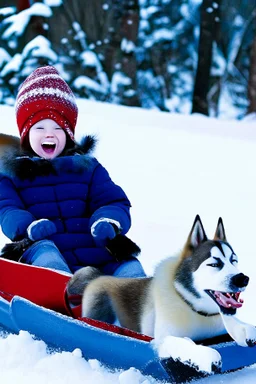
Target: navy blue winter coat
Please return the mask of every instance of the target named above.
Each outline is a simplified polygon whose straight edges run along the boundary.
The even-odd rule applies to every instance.
[[[112,271],[118,265],[107,250],[96,246],[90,230],[92,223],[103,217],[118,221],[121,225],[123,235],[130,229],[130,203],[124,191],[112,181],[107,171],[90,153],[94,143],[90,136],[83,146],[76,147],[76,149],[52,160],[47,160],[36,157],[28,157],[15,153],[3,158],[0,170],[0,223],[4,234],[13,241],[25,238],[27,227],[35,220],[45,218],[54,222],[57,228],[57,233],[49,237],[56,245],[66,260],[72,272],[82,267],[88,265],[101,267],[108,263],[112,264]]]

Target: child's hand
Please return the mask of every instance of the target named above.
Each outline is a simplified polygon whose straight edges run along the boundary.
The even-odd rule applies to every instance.
[[[27,231],[28,236],[30,240],[35,241],[44,239],[48,237],[57,232],[57,231],[56,227],[54,223],[47,219],[39,219],[41,220],[34,221],[28,226]]]
[[[116,232],[117,227],[107,221],[99,221],[99,222],[92,226],[91,231],[92,235],[97,246],[102,246],[103,248],[106,244],[108,239],[112,239],[116,236],[117,232],[117,230]]]

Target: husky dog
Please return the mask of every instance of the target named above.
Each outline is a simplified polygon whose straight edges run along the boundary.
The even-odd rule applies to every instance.
[[[244,291],[250,279],[238,270],[238,258],[230,244],[227,242],[222,219],[219,219],[213,240],[208,240],[200,218],[197,214],[184,248],[178,256],[169,258],[163,261],[157,266],[153,277],[139,278],[118,278],[107,276],[101,276],[97,269],[90,267],[83,268],[76,272],[68,284],[68,294],[83,294],[82,305],[82,316],[105,321],[109,321],[116,316],[122,326],[141,333],[154,337],[157,345],[161,345],[166,337],[184,337],[195,341],[220,335],[227,332],[240,346],[253,346],[256,342],[256,328],[239,320],[235,315],[238,308],[242,307],[243,301],[240,297],[240,293]],[[220,366],[220,355],[216,352],[213,362],[216,366]]]

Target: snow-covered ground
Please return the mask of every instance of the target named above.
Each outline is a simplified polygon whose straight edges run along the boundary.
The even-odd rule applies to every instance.
[[[132,203],[133,226],[128,235],[139,244],[142,249],[140,259],[147,273],[152,275],[155,265],[162,259],[177,252],[184,244],[193,223],[195,215],[199,213],[209,238],[213,235],[219,215],[223,218],[227,236],[239,258],[241,269],[252,278],[244,297],[245,303],[242,309],[238,311],[240,319],[256,324],[256,314],[254,294],[256,290],[256,250],[254,250],[256,227],[256,182],[255,178],[256,158],[256,138],[255,119],[242,122],[232,121],[222,121],[198,115],[187,116],[111,105],[82,100],[78,100],[80,113],[76,134],[77,139],[87,133],[96,133],[99,139],[96,155],[109,172],[113,180],[122,186]],[[70,354],[66,352],[50,354],[44,342],[35,340],[25,331],[18,335],[3,335],[0,339],[0,382],[7,384],[17,382],[21,384],[47,383],[56,384],[104,383],[119,384],[150,384],[157,383],[154,379],[144,376],[132,368],[123,372],[110,372],[94,360],[87,362],[82,358],[79,349]],[[255,383],[256,365],[241,371],[205,379],[200,383]],[[1,106],[1,132],[17,134],[13,107]],[[4,244],[6,240],[2,235],[0,245]]]

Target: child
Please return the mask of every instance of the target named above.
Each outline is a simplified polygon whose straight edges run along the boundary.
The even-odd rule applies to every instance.
[[[105,247],[107,241],[114,238],[117,233],[126,234],[131,225],[130,212],[130,203],[123,190],[111,180],[105,168],[90,154],[95,144],[93,137],[86,137],[80,146],[75,142],[74,135],[78,111],[75,98],[71,90],[54,67],[49,66],[36,69],[20,87],[16,102],[16,116],[20,137],[20,153],[10,153],[2,158],[0,180],[0,223],[4,234],[14,242],[27,237],[35,242],[23,253],[21,262],[60,270],[72,273],[85,266],[94,266],[103,273],[118,276],[141,277],[145,276],[142,266],[136,258],[123,261],[116,261]]]

